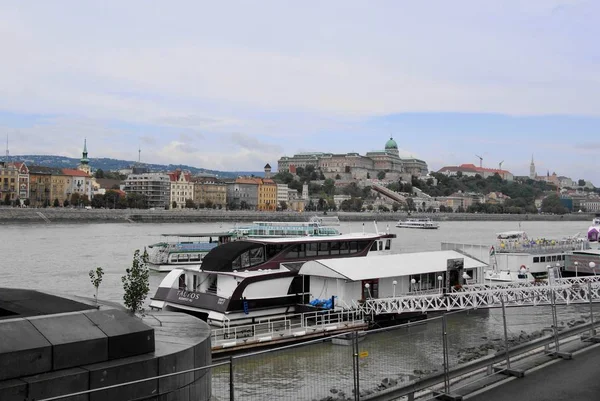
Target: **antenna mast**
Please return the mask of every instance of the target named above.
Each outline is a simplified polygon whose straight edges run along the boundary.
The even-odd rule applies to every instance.
[[[141,161],[141,147],[139,147],[138,152],[138,163],[142,162]]]

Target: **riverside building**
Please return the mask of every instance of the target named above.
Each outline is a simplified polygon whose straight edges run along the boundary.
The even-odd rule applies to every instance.
[[[137,194],[146,197],[148,208],[158,208],[163,209],[169,207],[171,188],[171,184],[169,175],[164,173],[151,173],[145,168],[138,166],[133,168],[133,173],[128,175],[124,183],[121,188],[124,192]]]

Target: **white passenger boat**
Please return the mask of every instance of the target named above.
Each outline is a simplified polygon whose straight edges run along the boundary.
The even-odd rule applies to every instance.
[[[543,237],[537,238],[530,238],[525,231],[518,230],[498,233],[495,243],[490,247],[490,245],[463,244],[457,243],[442,243],[442,250],[455,249],[482,260],[488,259],[489,267],[486,278],[493,281],[510,281],[531,280],[530,274],[535,278],[546,278],[548,271],[548,267],[555,267],[564,268],[566,257],[576,251],[590,248],[588,240],[577,235],[565,237],[561,239],[551,239]]]
[[[189,266],[199,266],[207,253],[217,246],[231,241],[233,234],[229,233],[191,233],[189,234],[161,234],[166,240],[148,246],[148,267],[152,270],[162,272],[167,272],[176,267]],[[172,238],[175,240],[168,240]]]
[[[312,220],[308,222],[253,222],[251,225],[235,227],[229,231],[236,239],[243,238],[265,238],[288,237],[317,236],[328,236],[339,235],[340,233],[337,229],[323,225],[318,221]]]
[[[396,234],[382,233],[358,233],[324,237],[314,236],[310,237],[245,239],[229,242],[211,250],[204,258],[201,266],[183,267],[172,270],[163,280],[152,299],[150,307],[160,309],[171,309],[189,311],[204,318],[212,325],[226,326],[251,323],[260,318],[301,312],[296,305],[308,305],[311,292],[309,281],[298,275],[299,268],[307,261],[318,259],[355,258],[390,253],[392,240]]]
[[[439,223],[435,222],[429,218],[409,218],[405,220],[400,220],[396,225],[396,227],[403,228],[430,229],[439,229]]]

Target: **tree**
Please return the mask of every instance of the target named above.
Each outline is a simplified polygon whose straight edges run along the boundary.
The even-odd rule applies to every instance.
[[[340,174],[336,174],[335,178],[336,180],[340,180],[341,178]],[[367,178],[369,178],[368,176]]]
[[[196,208],[196,204],[192,201],[194,200],[188,198],[188,199],[185,200],[185,208],[194,209]]]
[[[541,207],[541,211],[545,213],[566,214],[568,210],[562,203],[559,196],[556,194],[552,194],[543,199]]]
[[[126,269],[126,274],[121,278],[124,290],[124,305],[134,314],[138,312],[143,312],[143,304],[150,288],[149,283],[149,269],[147,265],[148,255],[145,249],[142,255],[138,249],[134,253],[133,260],[131,268]]]
[[[60,200],[59,202],[58,198],[55,198],[54,202],[53,203],[53,207],[60,207]]]
[[[331,196],[333,196],[335,192],[335,181],[332,179],[326,179],[323,184],[322,188],[326,195]]]
[[[280,201],[279,206],[280,204],[280,209],[283,211],[287,210],[288,206],[286,201]]]
[[[95,175],[95,178],[100,179],[105,178],[105,175],[103,170],[101,169],[97,169],[94,175]]]
[[[24,205],[28,207],[29,205],[30,207],[30,199],[28,198],[26,198],[24,202]]]
[[[244,200],[240,202],[240,209],[245,210],[249,209],[249,207],[246,201]]]
[[[585,186],[586,184],[586,183],[584,179],[579,179],[578,182],[578,186]]]
[[[88,274],[89,274],[90,280],[92,284],[95,288],[95,296],[94,294],[96,304],[97,306],[98,300],[98,293],[99,287],[102,281],[102,278],[104,273],[102,267],[97,267],[95,271],[94,270],[90,270]]]
[[[379,171],[377,175],[377,177],[380,181],[381,180],[385,179],[386,174],[385,171]]]
[[[171,207],[172,205],[172,209],[176,209],[177,207],[177,202],[175,201],[173,201]]]
[[[406,200],[407,206],[408,211],[415,211],[416,209],[414,202],[415,201],[411,198],[407,198]]]
[[[205,203],[205,208],[214,208],[215,205],[214,204],[212,200],[208,199],[207,199]]]
[[[392,204],[392,208],[393,212],[397,212],[399,210],[400,206],[401,205],[397,202],[395,202]]]
[[[63,207],[68,207],[70,204],[68,199],[65,199],[63,202]]]
[[[5,196],[4,200],[4,204],[7,205],[11,205],[11,202],[10,195],[8,192]]]
[[[465,213],[465,210],[463,206],[462,205],[458,207],[457,212],[460,213]]]
[[[73,192],[71,196],[70,202],[73,206],[77,206],[79,204],[80,198],[80,194],[76,192]]]
[[[446,206],[444,205],[440,205],[439,210],[439,211],[443,213],[444,212],[446,212]]]
[[[325,201],[323,198],[319,198],[317,204],[318,210],[324,210],[326,202]]]

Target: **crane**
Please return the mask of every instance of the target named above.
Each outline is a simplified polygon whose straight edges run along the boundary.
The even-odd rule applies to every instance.
[[[474,155],[480,159],[480,169],[482,166],[483,157],[478,155]]]
[[[502,164],[504,163],[504,160],[500,162],[499,165],[499,170],[503,169],[502,168]]]

